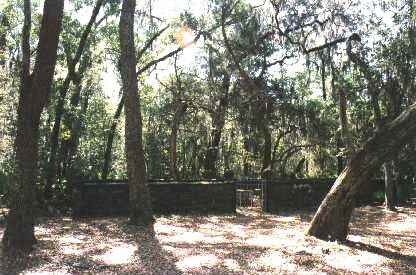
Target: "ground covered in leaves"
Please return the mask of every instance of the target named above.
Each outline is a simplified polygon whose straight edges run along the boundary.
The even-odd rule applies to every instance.
[[[416,208],[400,207],[397,212],[387,212],[381,207],[368,207],[358,208],[354,215],[349,241],[344,244],[333,242],[325,242],[303,234],[312,216],[312,212],[288,212],[277,215],[263,214],[255,209],[245,208],[239,209],[237,215],[221,216],[159,216],[153,230],[129,225],[125,218],[91,219],[73,220],[67,217],[42,219],[36,228],[36,232],[39,242],[33,252],[28,257],[16,257],[7,261],[3,254],[0,269],[5,274],[159,274],[340,274],[360,274],[364,273],[391,274],[416,274]],[[4,226],[0,225],[0,238],[4,231]]]

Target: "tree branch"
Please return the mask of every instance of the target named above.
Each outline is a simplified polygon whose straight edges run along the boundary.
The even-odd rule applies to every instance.
[[[160,35],[169,28],[169,25],[167,25],[167,26],[163,28],[151,37],[139,51],[138,50],[137,57],[137,62],[139,62],[139,61],[143,55],[146,51]]]

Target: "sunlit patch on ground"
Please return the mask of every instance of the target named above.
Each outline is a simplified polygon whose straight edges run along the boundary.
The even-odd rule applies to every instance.
[[[296,211],[283,212],[278,215],[264,214],[253,208],[241,208],[236,215],[212,216],[166,216],[157,218],[154,230],[128,225],[125,218],[72,220],[68,218],[57,218],[43,221],[35,228],[39,241],[34,252],[25,259],[20,259],[14,266],[13,272],[25,274],[152,274],[338,274],[416,274],[416,210],[411,208],[399,208],[397,213],[385,211],[380,207],[364,207],[358,209],[354,214],[348,242],[344,244],[323,241],[304,235],[306,229],[313,213]],[[0,269],[6,274],[13,273],[7,272],[3,264]],[[0,226],[0,238],[5,228]]]
[[[324,257],[324,260],[327,265],[337,269],[346,270],[359,273],[366,273],[371,272],[371,268],[380,264],[384,260],[382,256],[367,252],[361,252],[355,255],[351,255],[350,251],[340,251],[337,253],[332,253]]]
[[[110,248],[105,254],[92,257],[96,260],[101,261],[106,264],[109,265],[117,265],[126,264],[130,263],[134,254],[137,249],[137,247],[133,245],[125,244],[121,244],[121,245]]]
[[[177,264],[176,264],[178,268],[185,271],[189,270],[196,269],[203,267],[212,267],[218,264],[219,260],[218,259],[215,255],[210,254],[210,255],[189,256],[177,262]]]

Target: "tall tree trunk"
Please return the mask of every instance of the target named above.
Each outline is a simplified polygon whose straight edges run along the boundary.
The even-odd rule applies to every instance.
[[[394,171],[394,162],[392,161],[388,161],[383,164],[384,175],[385,179],[385,208],[391,211],[395,211],[396,209],[396,196],[395,192],[396,190],[395,186]]]
[[[384,162],[388,162],[393,158],[393,154],[399,150],[414,139],[416,135],[416,104],[411,106],[392,122],[387,124],[379,131],[359,150],[353,155],[344,171],[339,176],[331,189],[321,204],[312,221],[308,229],[307,234],[323,239],[338,240],[345,240],[349,231],[349,223],[354,206],[355,197],[357,193],[363,185],[369,184],[369,179],[380,167]]]
[[[71,82],[77,77],[76,66],[80,60],[87,42],[87,40],[90,34],[94,23],[103,4],[104,0],[97,0],[89,21],[83,32],[76,52],[74,58],[68,58],[68,71],[62,86],[59,91],[59,95],[58,102],[55,109],[55,117],[54,124],[50,139],[50,154],[48,164],[48,171],[46,179],[46,183],[44,193],[44,199],[50,199],[52,195],[52,186],[56,184],[57,162],[57,155],[59,139],[59,134],[61,126],[61,122],[64,111],[65,98],[70,86]]]
[[[103,180],[106,180],[111,167],[112,155],[113,142],[117,127],[122,111],[124,105],[125,97],[123,94],[118,104],[115,114],[114,114],[110,130],[107,139],[106,147],[104,155],[104,160],[102,174],[101,176]]]
[[[325,102],[327,99],[326,79],[326,67],[324,53],[322,53],[320,57],[321,61],[321,73],[322,91],[322,97]]]
[[[260,122],[264,138],[263,159],[262,169],[261,173],[262,177],[267,179],[272,177],[272,139],[271,132],[269,126],[271,118],[271,114],[273,110],[272,101],[269,97],[263,104],[263,109],[262,113],[263,117]]]
[[[64,0],[45,0],[42,21],[39,36],[39,41],[35,65],[32,75],[30,72],[30,53],[29,38],[31,27],[31,4],[29,0],[24,0],[25,21],[22,36],[22,49],[23,53],[21,83],[18,110],[18,117],[15,144],[15,174],[9,188],[9,205],[10,211],[7,217],[6,228],[3,238],[3,248],[7,249],[29,250],[36,241],[34,233],[35,185],[38,174],[38,145],[39,125],[41,113],[48,99],[56,64],[58,43],[64,5]]]
[[[230,77],[228,74],[224,74],[221,90],[223,94],[219,101],[220,101],[216,109],[212,114],[212,128],[209,142],[204,162],[205,173],[205,177],[209,178],[213,178],[217,176],[216,163],[218,156],[219,147],[221,139],[222,132],[225,122],[225,118],[226,110],[228,106],[228,96],[230,85]]]
[[[136,56],[134,40],[134,17],[136,4],[136,0],[123,0],[119,26],[120,47],[121,51],[119,64],[122,81],[123,93],[125,97],[125,112],[126,120],[125,131],[128,180],[129,186],[130,214],[130,222],[134,224],[145,225],[153,224],[154,220],[152,211],[149,191],[145,181],[145,163],[142,139],[142,121],[138,93],[138,83],[136,73]]]

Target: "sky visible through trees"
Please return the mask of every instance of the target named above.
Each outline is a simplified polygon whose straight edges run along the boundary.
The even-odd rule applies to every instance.
[[[15,273],[35,266],[36,257],[30,259],[29,254],[51,252],[60,270],[69,256],[68,272],[114,269],[111,261],[100,261],[102,253],[112,254],[110,245],[97,248],[107,229],[130,252],[128,258],[141,262],[130,270],[117,266],[115,272],[149,272],[153,267],[162,271],[171,268],[176,273],[195,271],[189,262],[190,254],[175,247],[182,245],[195,250],[196,272],[224,273],[228,271],[253,274],[264,272],[303,272],[306,266],[316,272],[380,272],[387,259],[393,260],[385,272],[416,270],[416,260],[408,247],[416,244],[403,236],[415,233],[408,225],[413,222],[416,197],[416,0],[349,1],[337,0],[216,0],[193,1],[130,0],[5,0],[0,3],[0,238],[6,266]],[[373,254],[380,261],[355,270],[330,264],[315,251],[334,257],[356,253],[360,249]],[[68,255],[58,255],[44,240],[54,235],[55,244],[66,242],[58,232],[69,234],[77,232],[86,239],[84,230],[91,231],[92,238],[85,245],[76,237],[70,240]],[[401,245],[394,248],[389,247],[394,240],[377,242],[364,234],[372,234],[371,226],[382,228],[383,237],[397,238]],[[109,218],[96,223],[78,223],[75,218],[99,216],[125,215],[129,218]],[[135,235],[149,245],[135,249],[134,242],[118,239]],[[403,235],[384,232],[389,228],[395,228],[401,217]],[[154,257],[167,257],[167,267],[154,266]],[[193,247],[199,241],[208,247],[204,252]],[[50,232],[45,227],[52,216],[56,219]],[[286,244],[288,254],[270,244]],[[252,257],[262,259],[256,267],[248,263]],[[185,242],[169,242],[164,234]],[[265,240],[252,241],[260,231]],[[281,259],[276,266],[269,265],[272,258]],[[228,248],[214,249],[216,241]],[[292,235],[298,242],[287,245]]]
[[[179,16],[183,11],[188,11],[197,16],[203,15],[206,10],[208,1],[191,1],[186,0],[172,1],[165,1],[157,0],[152,2],[153,8],[153,15],[165,19]],[[355,1],[359,5],[354,8],[365,16],[369,16],[373,14],[385,24],[386,28],[391,28],[394,30],[398,27],[393,22],[392,16],[395,10],[385,11],[379,8],[380,2],[371,0],[365,0],[363,1]],[[103,82],[102,86],[111,103],[116,104],[120,87],[118,79],[117,71],[114,65],[111,61],[107,61],[105,69],[102,73],[102,78]],[[202,53],[197,48],[202,45],[198,42],[196,46],[187,47],[183,52],[180,61],[184,67],[191,68],[194,66],[196,57]],[[286,70],[294,74],[302,70],[305,60],[301,58],[292,62],[292,66],[287,66]],[[86,7],[77,12],[76,17],[80,22],[87,23],[91,7]],[[157,73],[163,77],[169,74],[172,69],[163,69],[169,61],[165,61],[158,66]],[[250,0],[249,2],[254,6],[260,5],[265,3],[265,1],[259,0]],[[370,45],[380,38],[375,34],[367,41]],[[150,76],[151,84],[158,84],[157,80]],[[367,31],[371,32],[371,26],[361,26],[368,29]],[[71,2],[67,0],[67,6],[71,7]],[[339,2],[349,3],[352,1],[346,1],[340,0]]]

